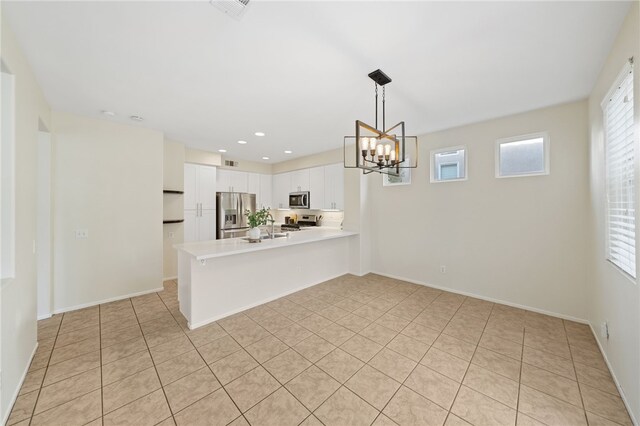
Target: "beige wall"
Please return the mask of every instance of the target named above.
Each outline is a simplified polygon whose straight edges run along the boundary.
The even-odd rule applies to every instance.
[[[185,149],[183,144],[165,138],[164,145],[164,164],[163,173],[164,189],[184,191],[184,173]],[[184,242],[184,223],[163,224],[163,279],[172,279],[177,277],[177,253],[172,245]],[[163,215],[164,219],[181,219],[184,215],[184,194],[164,194],[163,199]]]
[[[185,162],[205,165],[216,166],[220,166],[222,162],[222,158],[220,154],[207,151],[198,150],[190,148],[185,148]]]
[[[52,118],[55,145],[53,189],[54,197],[54,311],[63,311],[129,295],[151,291],[162,287],[163,135],[159,132],[142,128],[54,112]],[[88,229],[88,239],[75,239],[75,229]]]
[[[637,281],[633,282],[624,275],[605,259],[605,185],[603,123],[601,103],[618,76],[629,57],[634,56],[636,63],[634,73],[634,104],[636,129],[640,129],[640,74],[637,64],[640,60],[640,10],[636,2],[629,13],[589,98],[590,152],[590,184],[591,202],[590,206],[592,237],[589,277],[590,287],[587,316],[593,327],[614,373],[623,389],[623,393],[636,420],[640,422],[640,292]],[[610,334],[609,340],[599,335],[600,323],[608,321]],[[640,156],[640,150],[636,149],[636,188],[640,188],[640,170],[637,166]],[[636,246],[640,245],[638,235],[636,230]],[[640,131],[636,131],[636,140],[640,136]]]
[[[15,156],[16,190],[16,257],[16,273],[14,279],[3,280],[1,284],[1,306],[0,365],[2,372],[2,385],[0,391],[0,424],[8,417],[10,407],[17,394],[22,379],[27,369],[36,344],[36,259],[33,246],[36,236],[36,176],[38,128],[40,119],[50,129],[50,110],[26,59],[22,54],[15,38],[4,18],[1,18],[1,57],[9,72],[15,75],[16,117],[16,149]]]
[[[272,174],[277,174],[291,171],[338,163],[343,163],[343,149],[336,149],[329,151],[323,152],[278,163],[272,165]]]
[[[420,167],[413,170],[411,186],[383,187],[380,175],[369,175],[370,193],[369,213],[372,221],[373,237],[372,270],[423,283],[580,319],[586,318],[585,289],[588,239],[586,235],[588,199],[587,124],[587,103],[581,101],[457,128],[420,137]],[[495,179],[494,164],[495,139],[532,133],[546,130],[550,134],[551,174],[542,176]],[[468,152],[468,181],[430,184],[429,179],[429,150],[466,144]],[[440,273],[440,265],[446,265],[446,273]]]
[[[229,157],[224,157],[222,164],[220,168],[224,169],[254,173],[267,174],[269,175],[272,174],[272,165],[267,163],[261,163],[244,160],[240,159],[240,160]],[[227,166],[224,165],[224,160],[231,160],[236,161],[238,165],[233,167]]]

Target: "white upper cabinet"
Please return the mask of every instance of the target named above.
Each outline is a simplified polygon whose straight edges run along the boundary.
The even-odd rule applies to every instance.
[[[344,169],[342,163],[318,167],[273,175],[272,180],[273,202],[271,208],[288,208],[288,196],[290,192],[309,191],[311,204],[310,208],[314,210],[344,210]]]
[[[198,176],[197,183],[198,201],[201,203],[200,210],[216,210],[216,168],[208,166],[198,166]]]
[[[256,194],[256,206],[259,206],[258,199],[260,196],[260,174],[256,173],[247,173],[247,192],[251,194]]]
[[[229,170],[223,169],[218,169],[218,187],[220,192],[248,192],[248,173],[246,172]]]
[[[324,203],[325,209],[331,209],[344,210],[344,167],[341,163],[330,165],[324,167],[325,174]]]
[[[299,170],[291,172],[291,192],[310,191],[310,178],[309,169],[302,169],[304,170]]]
[[[292,187],[291,180],[291,173],[281,173],[273,176],[272,184],[273,202],[271,208],[288,208],[288,197]]]
[[[198,194],[197,191],[197,174],[198,166],[194,164],[190,164],[186,163],[184,166],[184,210],[195,210],[198,208],[197,203],[200,201],[197,201]]]
[[[322,209],[326,208],[325,204],[325,167],[317,167],[309,169],[309,180],[310,202],[311,200],[310,209]]]
[[[258,176],[260,181],[257,203],[257,208],[261,208],[265,207],[268,208],[273,207],[272,190],[272,175],[266,175],[262,174]]]

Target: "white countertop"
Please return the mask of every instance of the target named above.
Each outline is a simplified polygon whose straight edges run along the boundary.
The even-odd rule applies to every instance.
[[[192,256],[199,260],[203,260],[213,258],[265,250],[274,249],[296,245],[316,242],[320,241],[357,235],[357,233],[338,229],[324,228],[317,229],[307,229],[300,231],[289,232],[289,237],[270,239],[266,239],[259,243],[251,243],[247,240],[240,238],[194,242],[174,245],[175,248]]]

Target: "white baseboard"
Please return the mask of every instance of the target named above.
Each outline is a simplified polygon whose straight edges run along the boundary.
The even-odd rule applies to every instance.
[[[37,317],[38,322],[40,320],[47,319],[51,317],[52,317],[52,313],[47,313],[49,314],[39,315]]]
[[[23,384],[29,369],[38,347],[38,343],[37,340],[35,346],[29,358],[29,361],[15,390],[8,406],[7,411],[4,415],[1,423],[0,424],[5,425],[8,420],[14,405],[19,395],[19,392]]]
[[[57,314],[76,310],[107,303],[125,299],[144,295],[157,292],[164,290],[164,287],[133,293],[126,295],[118,296],[98,301],[90,302],[70,307],[62,308],[54,310],[53,314]]]
[[[625,406],[633,424],[636,426],[638,426],[638,422],[633,413],[623,390],[612,367],[600,341],[599,335],[595,331],[593,324],[589,323],[589,326],[595,338],[598,345],[600,351],[610,372],[617,389]]]
[[[188,323],[189,330],[192,330],[214,322],[227,317],[252,308],[292,294],[305,289],[345,275],[349,272],[339,274],[323,279],[320,281],[311,283],[280,294],[243,307],[230,311],[222,315],[215,316],[203,321],[194,324]]]
[[[164,277],[163,279],[163,283],[164,281],[177,280],[177,276],[173,276],[169,277]]]
[[[416,280],[376,271],[371,271],[371,273],[416,284],[461,295],[472,297],[491,302],[531,311],[538,313],[556,317],[584,324],[589,324],[588,320],[550,311],[529,306],[493,298],[480,295],[474,293],[466,292],[446,287],[434,285]]]

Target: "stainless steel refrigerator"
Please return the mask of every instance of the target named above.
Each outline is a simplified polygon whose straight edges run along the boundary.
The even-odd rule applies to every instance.
[[[229,192],[216,192],[216,198],[217,220],[216,239],[223,239],[239,237],[244,237],[249,229],[248,221],[245,214],[246,210],[255,212],[256,206],[256,194]]]

